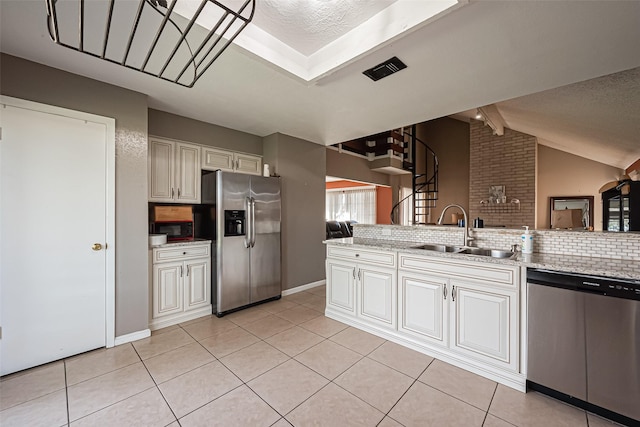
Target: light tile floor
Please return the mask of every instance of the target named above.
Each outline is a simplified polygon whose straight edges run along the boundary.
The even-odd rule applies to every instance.
[[[109,349],[101,349],[4,377],[0,381],[0,423],[3,427],[18,426],[292,426],[584,426],[601,427],[612,423],[537,393],[521,393],[443,362],[322,316],[326,289],[319,287],[226,316],[222,319],[211,316],[156,331],[148,338]]]

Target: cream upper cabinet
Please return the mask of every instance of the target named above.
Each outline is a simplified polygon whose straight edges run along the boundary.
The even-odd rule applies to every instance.
[[[262,175],[262,157],[254,155],[242,153],[237,153],[232,151],[202,146],[202,163],[201,168],[204,170],[217,170],[230,171],[258,175]]]
[[[200,187],[201,183],[200,160],[200,147],[182,143],[176,143],[176,182],[177,190],[175,195],[177,202],[184,203],[200,203],[201,199],[201,194]]]
[[[236,167],[235,171],[248,174],[262,175],[262,158],[258,156],[240,153],[235,153],[234,158],[236,163]]]
[[[148,171],[149,175],[148,184],[150,201],[172,202],[175,194],[174,181],[174,169],[175,165],[174,154],[175,143],[171,141],[149,139],[148,158]]]
[[[149,137],[148,172],[149,201],[155,202],[200,203],[200,146],[156,137]]]
[[[234,157],[234,153],[230,151],[212,148],[210,147],[202,147],[202,170],[214,170],[233,171],[235,163]]]

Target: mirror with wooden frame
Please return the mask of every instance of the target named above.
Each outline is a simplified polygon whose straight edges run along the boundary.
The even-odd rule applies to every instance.
[[[552,229],[591,229],[594,225],[594,196],[565,196],[563,197],[550,197],[550,224]]]

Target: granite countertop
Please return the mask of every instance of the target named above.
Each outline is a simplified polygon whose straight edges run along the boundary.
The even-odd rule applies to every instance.
[[[436,257],[489,263],[505,265],[512,265],[583,274],[613,277],[640,281],[640,261],[609,258],[587,257],[568,255],[541,253],[526,254],[518,253],[513,257],[505,259],[466,254],[445,253],[413,248],[429,242],[412,242],[359,238],[330,239],[323,242],[329,245],[335,245],[410,253]]]
[[[194,238],[196,239],[186,241],[182,241],[168,242],[164,244],[160,245],[150,246],[149,249],[158,248],[167,248],[174,247],[187,246],[203,244],[211,244],[212,240]]]

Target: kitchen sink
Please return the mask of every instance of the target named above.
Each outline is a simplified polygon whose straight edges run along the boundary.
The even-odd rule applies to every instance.
[[[496,258],[509,258],[513,256],[514,252],[502,250],[492,249],[464,247],[450,245],[432,244],[425,244],[423,245],[415,246],[411,249],[419,249],[431,251],[452,253],[455,254],[463,254],[485,256]]]
[[[412,247],[412,249],[420,249],[432,251],[443,252],[456,252],[463,249],[462,247],[446,245],[434,244],[424,244],[426,245],[415,246],[417,247]]]
[[[475,255],[485,256],[489,256],[495,258],[508,258],[513,257],[514,253],[510,251],[498,250],[494,249],[472,248],[466,248],[456,253]]]

